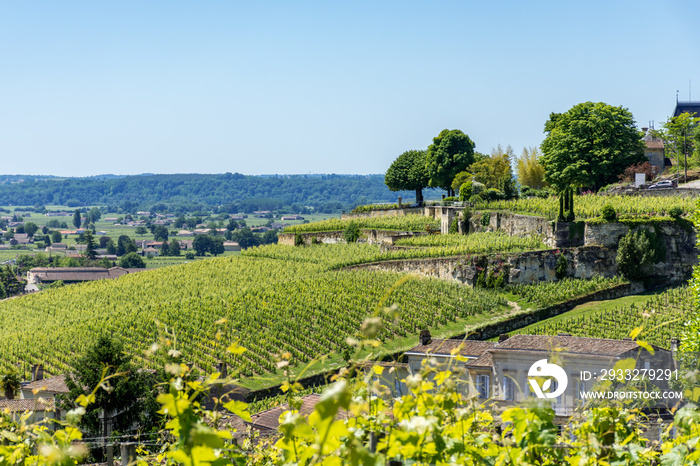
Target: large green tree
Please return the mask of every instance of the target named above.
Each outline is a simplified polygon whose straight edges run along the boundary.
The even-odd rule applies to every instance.
[[[423,195],[422,190],[428,186],[428,178],[425,165],[425,151],[410,150],[399,155],[386,172],[385,179],[385,183],[391,191],[415,190],[416,194],[416,203],[421,206],[423,202]]]
[[[552,113],[545,125],[546,137],[541,146],[543,155],[539,159],[545,170],[545,180],[553,186],[559,193],[571,187],[585,187],[597,190],[603,186],[616,181],[626,167],[646,160],[640,131],[637,130],[633,116],[626,108],[613,106],[603,103],[586,102],[576,105],[563,114]]]
[[[433,187],[438,187],[447,190],[450,196],[455,195],[451,185],[453,180],[457,174],[464,170],[475,161],[474,150],[475,145],[469,137],[460,130],[450,130],[444,129],[438,136],[433,139],[433,143],[428,148],[426,155],[426,168],[429,179],[428,186]]]

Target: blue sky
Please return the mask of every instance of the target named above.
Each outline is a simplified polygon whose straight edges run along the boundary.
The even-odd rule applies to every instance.
[[[511,145],[516,153],[542,142],[544,124],[551,112],[562,112],[582,101],[601,101],[630,108],[640,128],[655,119],[657,127],[673,112],[677,89],[681,100],[687,100],[689,79],[694,83],[693,100],[700,100],[700,1],[594,1],[392,2],[222,1],[132,1],[0,2],[0,173],[82,176],[99,174],[174,173],[383,173],[396,156],[408,149],[425,149],[442,129],[461,129],[475,141],[477,151],[488,153],[496,144]]]

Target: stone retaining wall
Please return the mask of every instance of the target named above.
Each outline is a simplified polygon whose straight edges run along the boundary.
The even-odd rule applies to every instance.
[[[616,274],[615,252],[602,247],[580,247],[561,251],[547,250],[508,254],[499,254],[482,256],[486,262],[486,270],[502,269],[507,263],[509,270],[509,283],[517,284],[556,280],[556,264],[560,255],[564,255],[567,259],[568,276],[578,278],[589,279],[597,275],[609,277]],[[474,285],[481,270],[471,263],[470,258],[456,256],[454,257],[385,261],[356,265],[349,268],[376,270],[387,270],[404,273],[413,273],[423,276],[459,282],[470,286]]]

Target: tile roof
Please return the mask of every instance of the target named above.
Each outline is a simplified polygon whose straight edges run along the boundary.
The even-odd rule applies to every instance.
[[[496,346],[496,342],[490,342],[474,340],[446,339],[432,339],[428,345],[417,345],[406,353],[429,353],[435,355],[450,355],[452,350],[461,346],[459,353],[461,356],[477,358],[482,355],[488,350]]]
[[[646,147],[650,149],[663,149],[664,147],[663,141],[659,139],[655,140],[647,141],[645,141]]]
[[[287,403],[250,416],[252,417],[251,426],[258,429],[277,430],[279,426],[279,418],[282,413],[289,409]],[[321,394],[310,394],[302,397],[302,405],[299,410],[299,414],[305,417],[313,413],[315,405],[319,402]],[[350,417],[350,413],[344,410],[340,410],[337,417],[341,419],[346,419]]]
[[[18,412],[33,411],[53,411],[56,409],[54,399],[47,399],[40,398],[36,399],[24,399],[0,400],[0,411]]]
[[[565,335],[551,336],[517,334],[499,343],[473,340],[447,340],[433,339],[429,345],[419,345],[409,350],[406,354],[416,354],[450,355],[451,350],[463,345],[459,353],[460,355],[472,358],[467,363],[467,367],[493,367],[493,354],[508,351],[531,351],[549,353],[556,348],[564,353],[616,357],[641,348],[635,341],[579,337]],[[655,347],[659,352],[664,350]]]
[[[65,375],[57,375],[32,382],[22,387],[23,390],[34,390],[57,393],[68,393],[69,391],[65,381]]]
[[[59,280],[66,281],[82,281],[103,279],[116,278],[122,275],[129,273],[127,269],[116,267],[108,269],[100,267],[37,267],[30,270],[29,272],[35,275],[40,281],[55,281]]]
[[[560,348],[564,353],[585,354],[589,354],[609,356],[618,356],[641,347],[634,341],[630,340],[621,340],[566,336],[550,336],[517,334],[512,336],[508,339],[498,344],[493,348],[492,352],[497,352],[503,350],[520,350],[550,352],[555,348]]]

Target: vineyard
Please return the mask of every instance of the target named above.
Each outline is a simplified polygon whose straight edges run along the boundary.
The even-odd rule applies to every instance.
[[[343,231],[351,224],[355,224],[362,229],[375,229],[405,231],[425,231],[427,227],[435,228],[439,229],[440,225],[439,221],[417,214],[412,214],[403,216],[386,216],[362,218],[358,218],[350,220],[344,220],[333,218],[318,222],[289,226],[284,229],[283,233],[296,233],[334,231]]]
[[[691,289],[686,287],[672,289],[652,297],[642,305],[638,306],[621,307],[612,311],[595,311],[581,316],[559,320],[553,323],[544,323],[530,328],[524,333],[540,335],[555,335],[562,332],[577,336],[619,339],[629,337],[630,331],[637,327],[643,325],[643,330],[638,338],[660,347],[669,348],[671,338],[678,338],[683,333],[684,323],[697,314],[696,306]]]
[[[368,262],[435,257],[445,257],[469,254],[483,254],[497,252],[517,252],[542,249],[546,247],[539,236],[525,237],[512,237],[502,232],[487,232],[468,235],[433,235],[417,237],[398,241],[396,244],[418,246],[424,246],[395,249],[386,249],[379,246],[364,243],[348,244],[323,244],[301,247],[270,245],[244,250],[243,255],[302,262],[311,262],[325,265],[327,269],[334,269]]]
[[[620,276],[608,278],[596,275],[593,279],[587,280],[566,278],[560,281],[518,285],[509,287],[509,291],[521,297],[534,304],[541,306],[548,306],[566,301],[576,297],[583,296],[604,289],[608,289],[628,282]]]
[[[166,331],[176,334],[179,349],[203,370],[212,372],[220,359],[249,376],[276,372],[274,354],[290,352],[295,363],[304,363],[328,353],[342,354],[348,336],[356,336],[364,319],[386,298],[386,305],[396,304],[401,312],[399,321],[379,333],[382,340],[418,334],[424,327],[433,329],[463,319],[475,321],[482,315],[494,316],[508,309],[505,299],[493,292],[472,289],[435,279],[410,278],[386,296],[402,275],[388,272],[348,271],[330,271],[322,256],[305,260],[280,260],[247,255],[220,258],[129,275],[113,280],[106,280],[64,287],[0,303],[0,370],[7,370],[19,362],[27,364],[43,363],[49,373],[64,373],[73,359],[91,345],[100,331],[119,337],[131,354],[140,355]],[[237,339],[249,350],[240,355],[227,354],[224,348]],[[144,359],[145,366],[156,367],[165,361]],[[315,251],[310,249],[278,246],[281,251]],[[220,341],[214,338],[219,331]]]
[[[695,200],[689,197],[671,196],[648,197],[583,195],[575,197],[574,209],[577,218],[591,218],[601,216],[602,207],[607,204],[612,205],[618,215],[642,216],[651,215],[667,215],[671,208],[679,207],[685,212],[693,212],[695,208]],[[541,215],[549,219],[555,219],[558,213],[559,201],[557,197],[547,198],[527,198],[512,200],[495,201],[478,205],[476,208],[480,210],[503,210]]]
[[[395,244],[399,246],[406,246],[440,248],[452,248],[469,253],[483,253],[534,250],[545,248],[542,237],[537,235],[523,237],[517,236],[511,236],[502,231],[486,233],[475,233],[467,235],[435,235],[419,236],[397,240]]]

